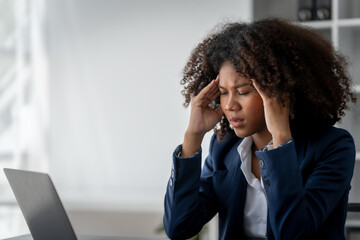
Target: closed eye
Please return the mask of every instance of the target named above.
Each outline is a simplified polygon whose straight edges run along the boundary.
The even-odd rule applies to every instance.
[[[242,96],[245,95],[246,95],[250,92],[248,91],[244,92],[238,92],[238,95]]]

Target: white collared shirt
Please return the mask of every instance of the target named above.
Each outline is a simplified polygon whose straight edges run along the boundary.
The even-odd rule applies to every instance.
[[[266,194],[262,180],[257,179],[251,170],[252,162],[252,153],[251,149],[253,141],[251,137],[245,137],[237,149],[239,154],[242,162],[241,169],[248,183],[244,213],[244,231],[246,236],[251,237],[266,237],[267,223],[267,211],[268,207],[267,203]]]

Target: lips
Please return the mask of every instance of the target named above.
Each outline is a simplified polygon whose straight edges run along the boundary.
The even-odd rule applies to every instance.
[[[228,119],[228,120],[233,127],[236,128],[243,127],[245,124],[245,120],[241,118],[232,117]]]

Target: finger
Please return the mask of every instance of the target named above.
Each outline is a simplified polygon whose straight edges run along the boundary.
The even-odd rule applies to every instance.
[[[200,91],[198,95],[204,95],[206,94],[215,88],[216,84],[215,85],[215,80],[212,80],[211,82]]]
[[[211,83],[211,85],[209,84],[210,85],[209,90],[209,92],[217,92],[218,90],[219,78],[219,74]]]
[[[212,96],[217,95],[217,94],[219,91],[220,90],[216,87],[210,89],[203,95],[208,98],[212,98]]]
[[[220,94],[220,90],[217,88],[216,88],[212,90],[207,93],[206,92],[206,97],[211,98],[215,98],[219,96]]]
[[[216,95],[220,92],[219,89],[219,85],[218,87],[219,83],[219,74],[216,79],[213,81],[213,86],[212,84],[210,91],[209,89],[209,94],[214,95],[212,94],[216,94]]]
[[[209,94],[204,95],[201,99],[205,101],[207,105],[208,104],[210,103],[220,96],[220,92],[218,89],[218,91],[211,94],[207,93]]]
[[[216,113],[220,116],[222,116],[224,114],[222,109],[221,106],[218,106],[215,110]]]
[[[215,100],[220,94],[220,90],[219,92],[218,85],[219,77],[217,77],[217,78],[213,80],[205,87],[200,91],[198,95],[193,97],[191,101],[192,103],[197,102],[195,105],[204,107],[208,106],[208,104]]]
[[[217,92],[218,92],[218,76],[217,78],[211,81],[207,86],[202,89],[198,95],[201,97],[203,97],[210,98],[208,97],[214,94]]]
[[[255,79],[253,79],[249,80],[253,83],[252,84],[255,88],[258,93],[259,93],[263,100],[267,99],[268,98],[266,94],[262,91],[259,85],[256,81]]]

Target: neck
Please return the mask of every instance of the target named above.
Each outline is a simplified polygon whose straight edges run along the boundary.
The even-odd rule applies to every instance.
[[[253,142],[254,150],[256,151],[267,145],[272,139],[272,136],[270,132],[266,129],[266,131],[256,133],[251,136],[253,140]]]

